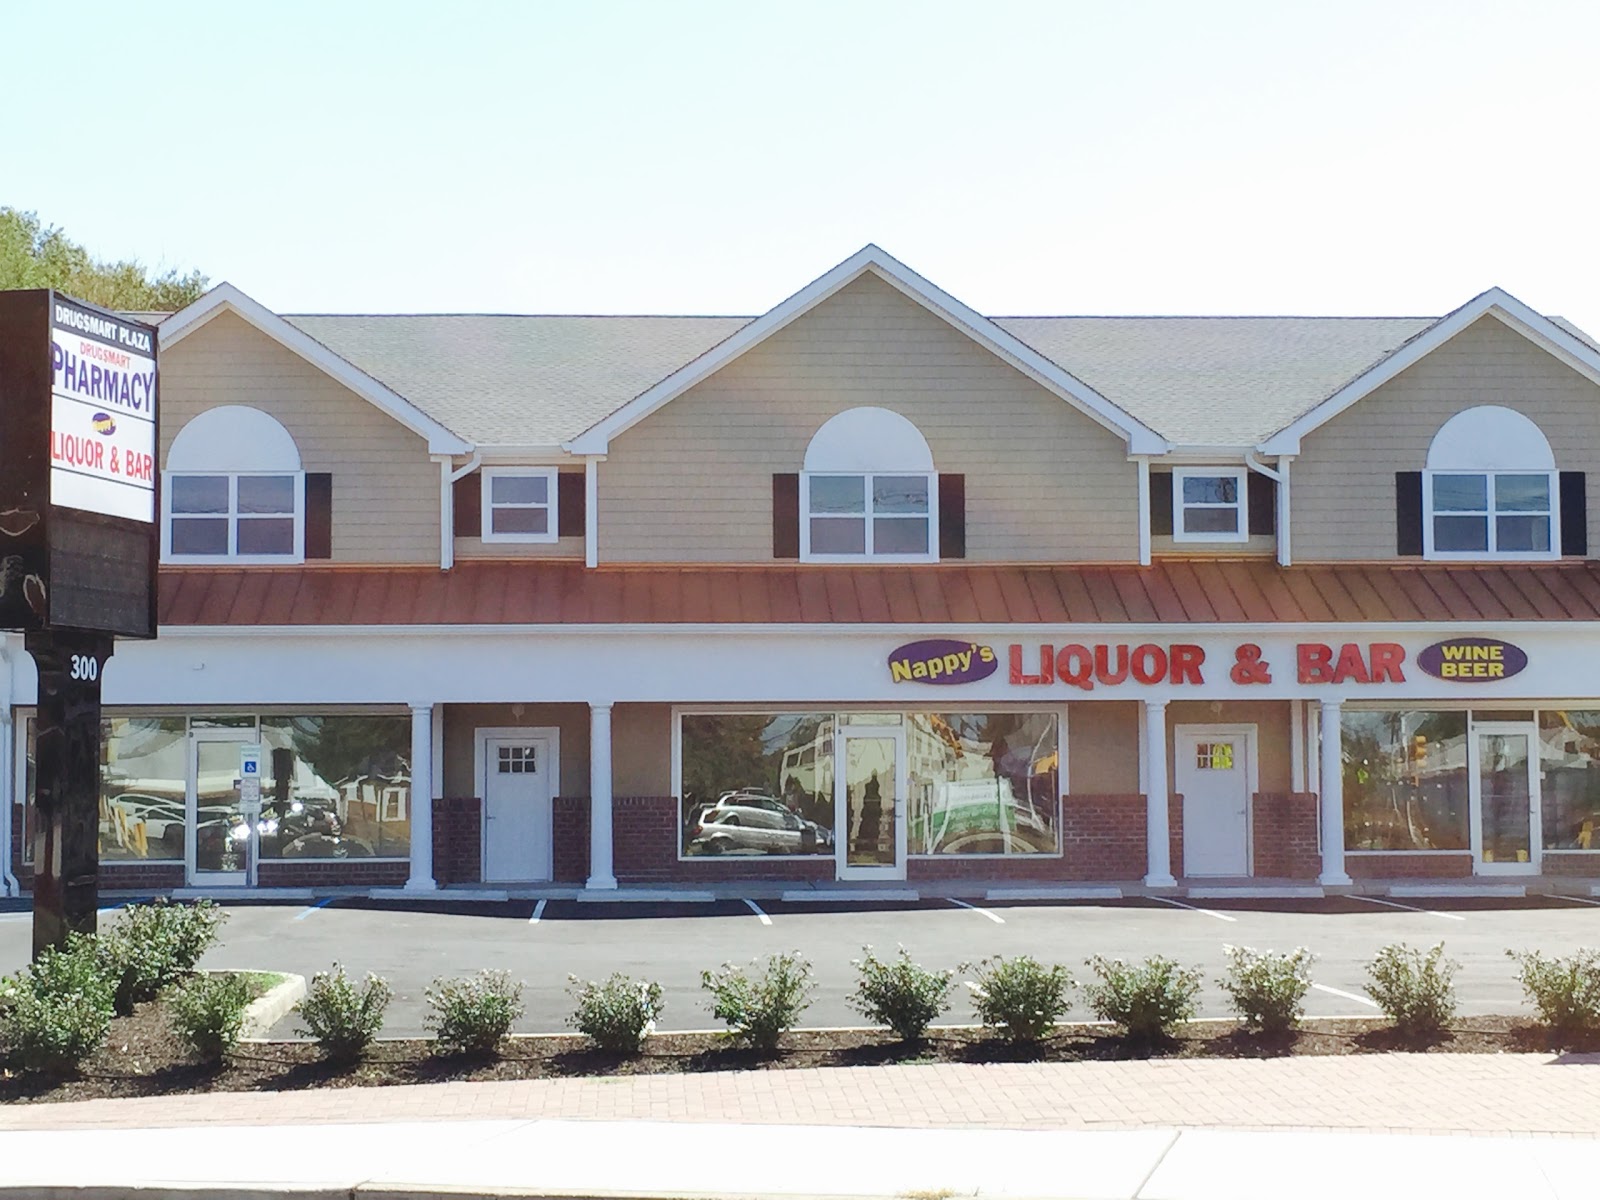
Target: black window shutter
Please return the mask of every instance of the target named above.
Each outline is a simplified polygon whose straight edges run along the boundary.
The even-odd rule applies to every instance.
[[[966,537],[965,478],[963,474],[940,474],[939,479],[939,555],[941,559],[962,559],[966,557]]]
[[[304,555],[306,559],[330,559],[332,555],[332,475],[328,473],[306,473],[305,478],[305,510]]]
[[[557,478],[558,537],[584,537],[586,532],[586,484],[584,471],[561,471]]]
[[[1577,471],[1562,471],[1559,476],[1561,555],[1587,557],[1586,473]]]
[[[482,537],[482,477],[480,471],[473,471],[453,484],[454,510],[454,536],[459,537]]]
[[[1417,557],[1423,555],[1423,516],[1422,473],[1416,471],[1396,472],[1396,552],[1398,556]]]
[[[1173,535],[1173,478],[1172,473],[1152,471],[1149,476],[1149,483],[1151,530],[1152,535],[1169,536]]]
[[[1261,535],[1270,536],[1276,532],[1276,481],[1255,471],[1248,471],[1247,478],[1248,534],[1254,536]]]
[[[799,474],[776,474],[772,476],[773,528],[773,557],[777,559],[799,559],[800,553]]]

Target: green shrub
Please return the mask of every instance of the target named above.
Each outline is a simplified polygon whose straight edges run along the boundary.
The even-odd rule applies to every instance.
[[[661,986],[654,982],[640,982],[618,972],[603,981],[581,981],[575,976],[569,976],[569,992],[575,998],[575,1008],[566,1021],[587,1037],[602,1051],[620,1054],[633,1054],[639,1051],[664,1009]]]
[[[106,971],[115,983],[115,1007],[118,1015],[131,1015],[135,1005],[155,998],[163,988],[191,972],[205,952],[215,944],[227,915],[207,899],[191,905],[175,904],[161,898],[153,903],[126,906],[116,923],[100,938],[99,947]]]
[[[72,1071],[104,1043],[113,1013],[113,989],[103,967],[96,938],[72,934],[63,948],[47,948],[31,966],[0,983],[0,1036],[8,1055],[26,1071],[61,1073]]]
[[[1228,946],[1224,948],[1230,964],[1221,985],[1245,1025],[1270,1033],[1281,1032],[1290,1028],[1304,1015],[1303,1001],[1311,985],[1309,969],[1316,956],[1303,947],[1288,952],[1258,951],[1245,947]]]
[[[1520,981],[1527,996],[1536,1009],[1543,1024],[1566,1038],[1600,1032],[1600,951],[1584,948],[1567,957],[1546,958],[1538,951],[1526,952],[1506,951],[1518,963]]]
[[[1076,985],[1065,967],[1056,963],[1046,967],[1030,956],[1025,955],[1007,959],[999,956],[979,962],[977,980],[970,984],[974,1009],[983,1025],[997,1028],[1006,1040],[1017,1043],[1035,1043],[1046,1037],[1058,1020],[1071,1009],[1071,993]]]
[[[731,1036],[758,1051],[770,1052],[776,1049],[782,1034],[794,1027],[800,1015],[809,1005],[814,982],[811,964],[796,951],[770,956],[761,975],[752,977],[741,967],[726,963],[719,971],[702,971],[702,987],[712,994],[711,1010],[714,1016],[728,1025]]]
[[[1438,1033],[1456,1013],[1456,1002],[1452,979],[1460,964],[1444,958],[1442,941],[1424,952],[1399,943],[1385,945],[1367,966],[1369,981],[1365,989],[1401,1033],[1411,1037]]]
[[[230,973],[201,975],[188,980],[172,994],[168,1004],[168,1016],[173,1032],[181,1043],[204,1062],[214,1062],[233,1049],[239,1039],[245,1012],[252,999],[252,990],[245,976]]]
[[[305,1025],[296,1032],[313,1037],[328,1060],[339,1063],[357,1061],[382,1028],[385,1012],[392,995],[391,987],[384,979],[369,973],[359,985],[349,979],[337,962],[332,971],[315,974],[296,1009]]]
[[[886,962],[877,958],[870,947],[864,947],[864,958],[854,963],[858,973],[856,993],[850,1000],[851,1007],[875,1024],[887,1025],[903,1042],[921,1042],[930,1024],[948,1009],[956,972],[952,970],[936,971],[927,969],[912,961],[903,947],[893,961]]]
[[[508,1035],[514,1022],[524,1014],[521,999],[523,984],[512,980],[507,971],[484,970],[474,976],[458,979],[437,979],[424,991],[430,1010],[425,1022],[437,1039],[438,1049],[447,1054],[487,1055],[494,1052]]]
[[[1202,977],[1198,970],[1182,967],[1173,960],[1160,956],[1151,956],[1134,966],[1120,960],[1095,956],[1086,961],[1098,980],[1086,987],[1087,1000],[1096,1016],[1120,1026],[1129,1038],[1139,1041],[1155,1041],[1169,1038],[1177,1027],[1194,1016]]]

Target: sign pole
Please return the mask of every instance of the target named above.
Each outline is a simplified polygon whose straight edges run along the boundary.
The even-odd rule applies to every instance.
[[[36,722],[36,819],[33,888],[33,951],[35,958],[44,948],[63,945],[69,933],[95,933],[97,924],[100,814],[101,676],[115,645],[111,635],[61,631],[27,633],[26,646],[38,670],[38,704]]]

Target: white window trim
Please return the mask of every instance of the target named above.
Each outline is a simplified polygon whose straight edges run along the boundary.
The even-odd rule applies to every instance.
[[[1423,558],[1435,561],[1513,561],[1524,562],[1557,560],[1561,558],[1560,484],[1559,472],[1554,470],[1498,468],[1494,469],[1436,468],[1422,471],[1423,507]],[[1547,476],[1549,487],[1550,550],[1546,551],[1499,551],[1495,549],[1497,531],[1493,479],[1499,475]],[[1490,549],[1486,551],[1437,551],[1434,547],[1433,479],[1435,475],[1483,475],[1487,482],[1487,512],[1485,516]],[[1459,513],[1464,516],[1477,514]]]
[[[178,565],[292,565],[303,564],[306,520],[305,472],[301,470],[228,471],[223,470],[163,471],[162,486],[161,563]],[[171,479],[175,477],[219,477],[229,479],[229,513],[224,515],[228,523],[230,552],[222,555],[177,555],[171,551],[171,534],[173,515],[171,508]],[[293,514],[294,530],[294,548],[292,554],[274,555],[240,555],[235,552],[239,515],[237,511],[237,480],[242,477],[276,477],[289,476],[294,480],[295,510]],[[225,514],[181,514],[177,517],[216,518]]]
[[[892,563],[938,563],[940,535],[938,520],[939,508],[938,472],[891,470],[872,471],[850,470],[802,471],[800,479],[799,513],[800,529],[800,561],[829,564]],[[861,554],[813,554],[810,547],[811,521],[810,481],[814,475],[827,477],[842,476],[860,476],[866,480],[866,511],[861,515],[866,524],[866,541],[869,548],[872,540],[874,515],[871,511],[871,479],[876,476],[919,477],[928,480],[928,510],[929,552],[922,554],[881,554],[870,550]],[[910,518],[914,514],[896,514]],[[840,516],[850,516],[854,514],[836,514]]]
[[[551,544],[557,542],[559,537],[558,488],[558,470],[554,467],[484,467],[481,471],[480,532],[481,540],[487,544]],[[500,477],[517,478],[542,477],[547,480],[547,502],[545,506],[548,512],[547,532],[543,533],[496,533],[492,531],[492,480]],[[535,508],[539,505],[501,505],[510,508]]]
[[[1172,469],[1173,512],[1172,517],[1173,541],[1180,543],[1243,543],[1249,540],[1248,467],[1185,467]],[[1208,504],[1185,505],[1183,498],[1183,481],[1188,478],[1230,478],[1235,481],[1237,500],[1234,505]],[[1184,511],[1186,507],[1207,508],[1236,508],[1238,517],[1236,532],[1187,532],[1184,528]]]

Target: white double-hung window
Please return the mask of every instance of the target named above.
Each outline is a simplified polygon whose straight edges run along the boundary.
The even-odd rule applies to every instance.
[[[1248,540],[1247,484],[1245,468],[1177,468],[1173,470],[1173,538],[1175,542],[1242,542]]]
[[[163,493],[162,557],[169,562],[295,563],[304,560],[305,479],[297,446],[283,426],[265,412],[242,406],[220,406],[197,415],[178,433],[168,454]]]
[[[1425,557],[1443,560],[1475,560],[1501,558],[1532,560],[1559,557],[1559,481],[1549,443],[1537,426],[1524,415],[1500,406],[1481,406],[1458,413],[1441,427],[1431,443],[1423,476],[1423,548]]]
[[[558,533],[556,468],[494,467],[483,469],[482,523],[481,536],[485,543],[541,543],[556,542]]]
[[[803,561],[826,562],[886,561],[930,562],[938,559],[938,479],[928,445],[914,425],[901,415],[882,408],[856,408],[837,415],[818,428],[807,449],[800,481],[800,556]]]

